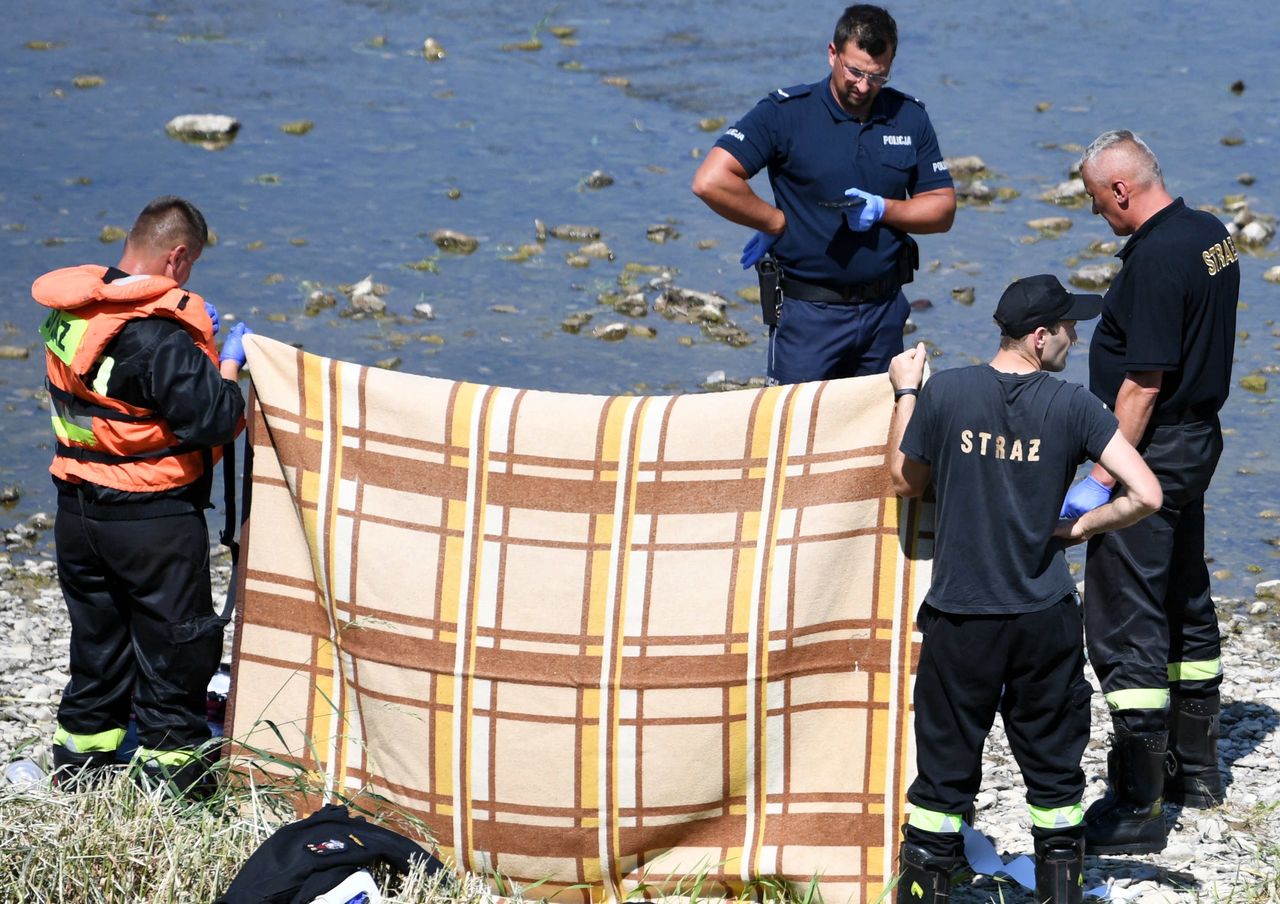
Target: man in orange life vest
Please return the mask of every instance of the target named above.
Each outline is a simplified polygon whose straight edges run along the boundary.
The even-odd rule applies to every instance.
[[[186,200],[166,195],[149,203],[133,224],[117,267],[86,265],[45,273],[32,286],[33,298],[50,310],[42,326],[56,450],[50,469],[58,494],[55,534],[59,577],[71,620],[70,677],[59,706],[53,748],[54,777],[72,788],[114,763],[133,709],[138,727],[137,759],[143,772],[193,791],[205,785],[206,764],[197,750],[211,735],[205,720],[207,685],[221,658],[223,621],[213,612],[206,520],[213,460],[243,427],[244,399],[236,381],[244,362],[244,323],[234,324],[219,353],[213,341],[219,321],[214,307],[182,288],[209,238],[204,216]]]

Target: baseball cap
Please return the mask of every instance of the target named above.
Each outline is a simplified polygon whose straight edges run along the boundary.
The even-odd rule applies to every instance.
[[[1068,292],[1054,275],[1042,274],[1017,280],[1008,286],[1000,298],[994,316],[1004,335],[1019,338],[1042,326],[1049,327],[1061,320],[1081,321],[1095,318],[1101,313],[1103,296]]]

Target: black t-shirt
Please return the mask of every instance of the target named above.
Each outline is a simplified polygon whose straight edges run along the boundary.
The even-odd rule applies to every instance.
[[[900,448],[910,458],[931,466],[931,478],[937,494],[936,535],[932,582],[925,601],[939,610],[960,614],[1008,614],[1037,611],[1057,602],[1075,588],[1059,542],[1052,537],[1063,498],[1079,463],[1088,458],[1096,461],[1117,430],[1116,418],[1084,387],[1059,380],[1042,371],[1029,374],[1007,374],[982,365],[939,372],[924,385]]]
[[[1179,198],[1150,218],[1131,238],[1119,253],[1123,266],[1106,294],[1101,318],[1092,338],[1089,360],[1091,390],[1111,408],[1127,372],[1158,371],[1164,372],[1152,423],[1173,422],[1188,414],[1207,418],[1219,412],[1229,393],[1240,277],[1236,249],[1223,224],[1210,213],[1188,209]]]

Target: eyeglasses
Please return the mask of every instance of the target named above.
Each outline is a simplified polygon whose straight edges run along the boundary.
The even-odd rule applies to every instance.
[[[855,82],[861,81],[865,80],[869,85],[879,88],[884,86],[890,79],[890,75],[886,74],[882,75],[878,74],[869,73],[849,65],[842,62],[843,67],[850,79]]]

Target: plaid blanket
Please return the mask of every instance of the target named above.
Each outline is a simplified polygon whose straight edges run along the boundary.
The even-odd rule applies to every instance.
[[[915,645],[912,614],[926,584],[930,535],[919,529],[922,507],[895,499],[884,466],[892,399],[886,376],[702,395],[598,397],[476,385],[357,366],[255,336],[245,342],[253,379],[251,513],[243,534],[230,727],[242,757],[264,753],[313,775],[329,797],[371,792],[415,819],[459,867],[566,901],[618,900],[644,886],[737,892],[759,880],[818,881],[826,901],[874,901],[890,880],[913,760],[909,708]]]

